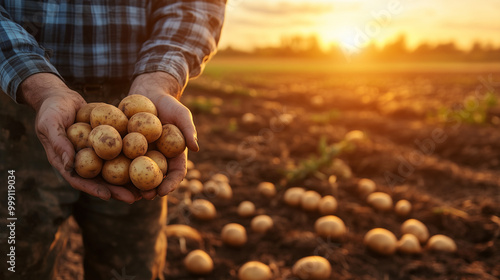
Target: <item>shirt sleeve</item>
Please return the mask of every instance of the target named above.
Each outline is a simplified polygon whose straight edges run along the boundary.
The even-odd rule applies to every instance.
[[[208,1],[196,0],[170,1],[166,0],[152,0],[150,4],[150,20],[149,25],[150,35],[148,40],[142,45],[134,72],[134,76],[144,73],[159,71],[167,72],[176,78],[182,87],[186,85],[188,78],[200,75],[205,64],[216,51],[224,19],[225,5],[225,0]]]
[[[27,78],[32,75],[38,73],[52,73],[60,77],[59,73],[49,61],[44,50],[37,42],[34,37],[18,24],[13,21],[4,7],[0,6],[0,89],[11,97],[16,102],[16,94],[20,84]]]

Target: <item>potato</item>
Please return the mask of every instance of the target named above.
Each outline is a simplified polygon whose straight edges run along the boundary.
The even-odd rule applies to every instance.
[[[114,158],[120,154],[122,150],[122,139],[119,133],[116,129],[111,126],[107,125],[101,125],[94,128],[89,135],[89,140],[94,150],[99,157],[105,160],[110,160]]]
[[[436,251],[451,252],[449,253],[456,252],[457,248],[457,247],[456,243],[452,239],[447,236],[439,234],[431,237],[428,241],[426,246],[429,250]]]
[[[175,125],[171,124],[167,124],[163,126],[162,131],[160,138],[156,141],[157,149],[161,152],[168,158],[172,158],[177,156],[183,152],[186,148],[186,145],[184,137],[179,129]]]
[[[382,255],[390,255],[394,253],[397,247],[397,240],[394,234],[386,229],[380,228],[376,228],[367,232],[364,237],[364,244],[371,250]]]
[[[224,226],[221,232],[221,237],[224,243],[228,245],[236,247],[240,247],[244,245],[247,241],[247,236],[245,228],[242,225],[234,223],[231,223]]]
[[[109,125],[113,127],[118,131],[121,136],[123,136],[127,133],[127,129],[128,119],[119,109],[112,105],[108,104],[103,104],[105,105],[100,105],[95,107],[91,112],[90,117],[90,123],[93,129],[100,125]]]
[[[152,159],[153,159],[160,169],[162,171],[163,175],[166,175],[168,168],[168,164],[166,159],[163,154],[157,151],[151,150],[153,151],[149,151],[144,155],[146,156]]]
[[[203,186],[203,189],[205,193],[205,194],[218,197],[219,198],[227,199],[231,199],[233,194],[231,186],[228,183],[224,182],[217,182],[212,180],[208,180]]]
[[[129,133],[136,132],[143,134],[146,138],[148,143],[152,143],[157,140],[161,136],[162,132],[162,125],[159,119],[154,115],[150,113],[145,112],[141,112],[133,115],[128,122],[128,126],[127,128]]]
[[[320,256],[308,256],[310,257],[305,257],[297,261],[292,268],[293,274],[301,279],[306,280],[316,280],[329,279],[332,271],[331,265],[328,260]]]
[[[198,249],[191,252],[186,256],[184,260],[184,264],[188,271],[194,274],[199,275],[204,275],[208,274],[212,272],[214,266],[213,261],[209,255],[205,252]]]
[[[73,145],[76,151],[78,151],[84,148],[91,147],[91,145],[88,140],[88,137],[92,129],[90,125],[88,123],[78,122],[69,127],[67,130],[67,136],[70,141]]]
[[[268,266],[263,263],[256,261],[249,261],[239,268],[238,273],[238,279],[241,280],[268,280],[272,278],[272,274],[271,270]]]
[[[374,208],[381,211],[388,211],[392,209],[393,207],[393,202],[391,196],[385,193],[381,192],[375,192],[370,194],[367,198],[367,202]]]
[[[357,185],[357,189],[360,194],[364,196],[368,195],[372,193],[376,190],[376,186],[375,182],[370,179],[364,178],[359,180]]]
[[[90,124],[90,115],[92,110],[96,107],[100,105],[106,105],[106,103],[98,102],[94,102],[96,103],[88,103],[83,106],[79,109],[77,113],[75,122],[81,122]]]
[[[395,213],[399,216],[404,217],[402,216],[407,216],[411,211],[412,207],[411,203],[407,200],[403,199],[398,201],[395,206]]]
[[[195,168],[195,167],[194,163],[190,160],[187,160],[186,167],[187,165],[187,169],[188,171]]]
[[[129,168],[129,172],[130,178],[133,184],[139,189],[145,191],[153,189],[157,187],[162,182],[163,178],[162,172],[158,166],[153,160],[148,157],[144,156],[139,156],[132,161]]]
[[[300,205],[302,197],[305,192],[305,189],[298,187],[293,187],[291,188],[290,188],[285,191],[283,199],[284,199],[285,203],[291,206],[296,206]]]
[[[269,182],[262,182],[260,183],[259,183],[257,188],[259,193],[264,196],[268,198],[270,198],[276,195],[276,189],[274,184]]]
[[[78,175],[84,178],[93,178],[97,176],[101,171],[103,164],[102,159],[96,154],[92,148],[85,148],[80,150],[80,151],[76,153],[74,166],[76,171]]]
[[[229,183],[229,178],[225,175],[221,173],[217,173],[215,174],[211,177],[211,181],[212,180],[216,182]]]
[[[102,169],[102,176],[106,182],[115,185],[123,185],[130,182],[129,169],[131,162],[131,160],[123,155],[120,155],[115,158],[111,160],[105,162]]]
[[[240,203],[237,210],[239,216],[244,217],[248,217],[254,215],[255,211],[255,204],[250,201],[244,201]]]
[[[417,238],[417,237],[412,234],[404,234],[401,238],[397,243],[397,250],[402,253],[407,254],[416,254],[421,253],[422,249],[418,239]]]
[[[328,195],[321,198],[318,204],[318,209],[320,213],[320,214],[325,215],[334,214],[337,209],[338,204],[336,199],[332,196],[330,195]]]
[[[429,236],[429,232],[427,228],[423,223],[418,220],[414,219],[407,219],[401,226],[401,233],[403,234],[407,234],[407,233],[415,235],[418,239],[420,243],[424,243],[428,240]]]
[[[215,218],[217,213],[216,209],[214,206],[210,201],[202,199],[197,199],[192,202],[192,203],[189,208],[191,213],[195,217],[201,220],[211,220]]]
[[[198,179],[198,181],[201,177],[201,172],[199,170],[195,169],[192,169],[188,170],[186,175],[185,178],[189,180],[196,179]]]
[[[203,185],[200,180],[195,179],[191,179],[193,180],[189,180],[188,185],[187,187],[191,194],[193,194],[193,195],[201,193],[203,190]]]
[[[133,133],[128,133],[123,139],[123,154],[130,159],[134,159],[140,156],[142,156],[146,154],[148,147],[148,143],[145,137],[145,136],[140,133],[136,132],[131,132]]]
[[[346,228],[344,222],[338,217],[332,215],[328,215],[320,218],[316,221],[314,226],[317,234],[322,237],[326,238],[330,238],[334,240],[338,240],[345,236],[346,232]]]
[[[142,112],[147,112],[152,114],[156,116],[158,115],[156,107],[152,101],[148,98],[142,95],[134,94],[126,97],[119,103],[118,108],[129,118],[130,118],[137,113]]]
[[[301,205],[304,210],[309,211],[315,211],[318,207],[319,202],[321,198],[321,195],[315,191],[306,191],[302,196],[301,201]]]
[[[273,227],[274,224],[272,218],[267,215],[259,215],[255,217],[254,217],[251,222],[251,227],[254,232],[259,233],[264,233],[266,232]]]

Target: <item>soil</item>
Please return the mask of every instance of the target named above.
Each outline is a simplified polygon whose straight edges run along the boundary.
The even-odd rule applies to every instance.
[[[201,173],[200,181],[205,182],[214,174],[223,173],[229,177],[233,193],[232,200],[223,200],[206,193],[195,195],[192,199],[203,198],[213,202],[217,210],[217,219],[203,222],[191,216],[182,201],[184,194],[175,193],[169,197],[169,224],[188,224],[202,233],[203,243],[187,241],[186,251],[176,237],[169,240],[165,274],[168,279],[236,279],[239,267],[249,260],[258,260],[270,266],[276,279],[295,279],[291,272],[292,265],[302,257],[314,255],[325,257],[332,265],[331,279],[500,279],[500,130],[495,112],[497,107],[490,108],[485,123],[469,124],[459,120],[439,121],[432,116],[442,107],[460,106],[468,96],[483,94],[485,89],[478,77],[488,77],[489,73],[457,73],[438,73],[374,74],[364,73],[334,76],[278,75],[239,80],[242,85],[255,90],[257,96],[199,86],[187,87],[185,101],[192,110],[199,135],[201,152],[189,154],[189,158]],[[400,225],[408,218],[418,219],[427,226],[431,235],[442,234],[451,237],[459,249],[454,253],[425,251],[416,255],[395,254],[388,256],[381,256],[366,249],[362,238],[371,228],[382,227],[401,237]],[[313,223],[322,215],[286,205],[282,199],[284,191],[294,185],[318,191],[322,195],[334,195],[339,205],[335,215],[342,218],[349,232],[342,240],[334,241],[316,237]],[[349,169],[327,168],[320,174],[291,182],[286,179],[286,171],[318,153],[319,138],[324,137],[328,144],[338,143],[350,130],[362,130],[367,138],[355,143],[355,148],[341,153],[339,158]],[[399,217],[393,211],[383,212],[375,210],[367,204],[365,198],[355,191],[359,178],[370,178],[376,182],[377,190],[390,194],[395,202],[401,199],[410,200],[413,208],[407,217]],[[250,228],[251,218],[240,218],[236,212],[238,204],[246,199],[255,203],[257,212],[271,216],[275,227],[265,234],[254,234]],[[192,276],[181,263],[188,252],[199,248],[205,250],[214,260],[214,271],[206,277]],[[242,224],[248,231],[248,243],[240,248],[234,248],[223,244],[220,237],[222,226],[233,222]],[[264,181],[275,183],[278,193],[271,199],[261,196],[256,190],[258,183]],[[201,96],[217,105],[208,112],[190,104],[191,100]],[[257,117],[254,123],[243,123],[242,116],[249,111]],[[294,118],[290,123],[272,119],[282,114],[289,114]],[[336,174],[339,180],[333,188],[326,178]],[[272,80],[271,86],[258,82],[258,78]],[[333,117],[319,120],[312,116],[326,116],[331,112]],[[82,251],[75,239],[73,253]],[[498,82],[489,90],[500,90]],[[492,75],[500,81],[498,72]]]

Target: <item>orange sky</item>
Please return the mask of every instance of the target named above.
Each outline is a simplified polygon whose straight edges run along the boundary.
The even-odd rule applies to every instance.
[[[221,49],[229,46],[249,50],[256,46],[277,45],[282,37],[298,34],[308,35],[317,34],[325,48],[333,43],[342,44],[345,48],[361,49],[371,42],[381,45],[396,38],[400,34],[405,33],[410,49],[424,41],[436,43],[455,41],[460,48],[467,49],[476,41],[500,46],[500,0],[483,0],[479,1],[425,0],[416,1],[404,0],[373,0],[369,1],[353,0],[228,0],[225,24],[220,44]]]

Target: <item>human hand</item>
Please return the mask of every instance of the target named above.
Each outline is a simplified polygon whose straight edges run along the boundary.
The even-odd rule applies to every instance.
[[[45,150],[48,159],[51,165],[56,168],[66,181],[74,188],[105,200],[112,198],[123,201],[128,203],[132,203],[140,197],[139,192],[135,193],[128,189],[108,184],[101,179],[85,179],[77,175],[73,170],[73,164],[75,156],[75,151],[73,146],[67,137],[66,130],[70,125],[74,123],[76,113],[80,107],[86,104],[85,100],[76,92],[69,89],[57,76],[47,73],[41,73],[30,76],[20,85],[20,92],[19,101],[30,105],[36,112],[35,128],[37,135]]]
[[[139,75],[135,79],[132,84],[129,94],[139,94],[147,97],[156,105],[158,112],[158,116],[162,124],[173,124],[177,126],[183,134],[186,141],[187,148],[193,151],[197,152],[199,148],[197,141],[197,135],[192,116],[188,108],[178,101],[181,95],[182,87],[173,76],[164,72],[153,72]],[[157,188],[149,191],[141,192],[143,198],[149,199],[153,199],[156,195],[163,196],[176,189],[185,176],[187,171],[186,162],[187,164],[187,150],[186,148],[185,152],[174,158],[168,159],[168,167],[167,176]]]

